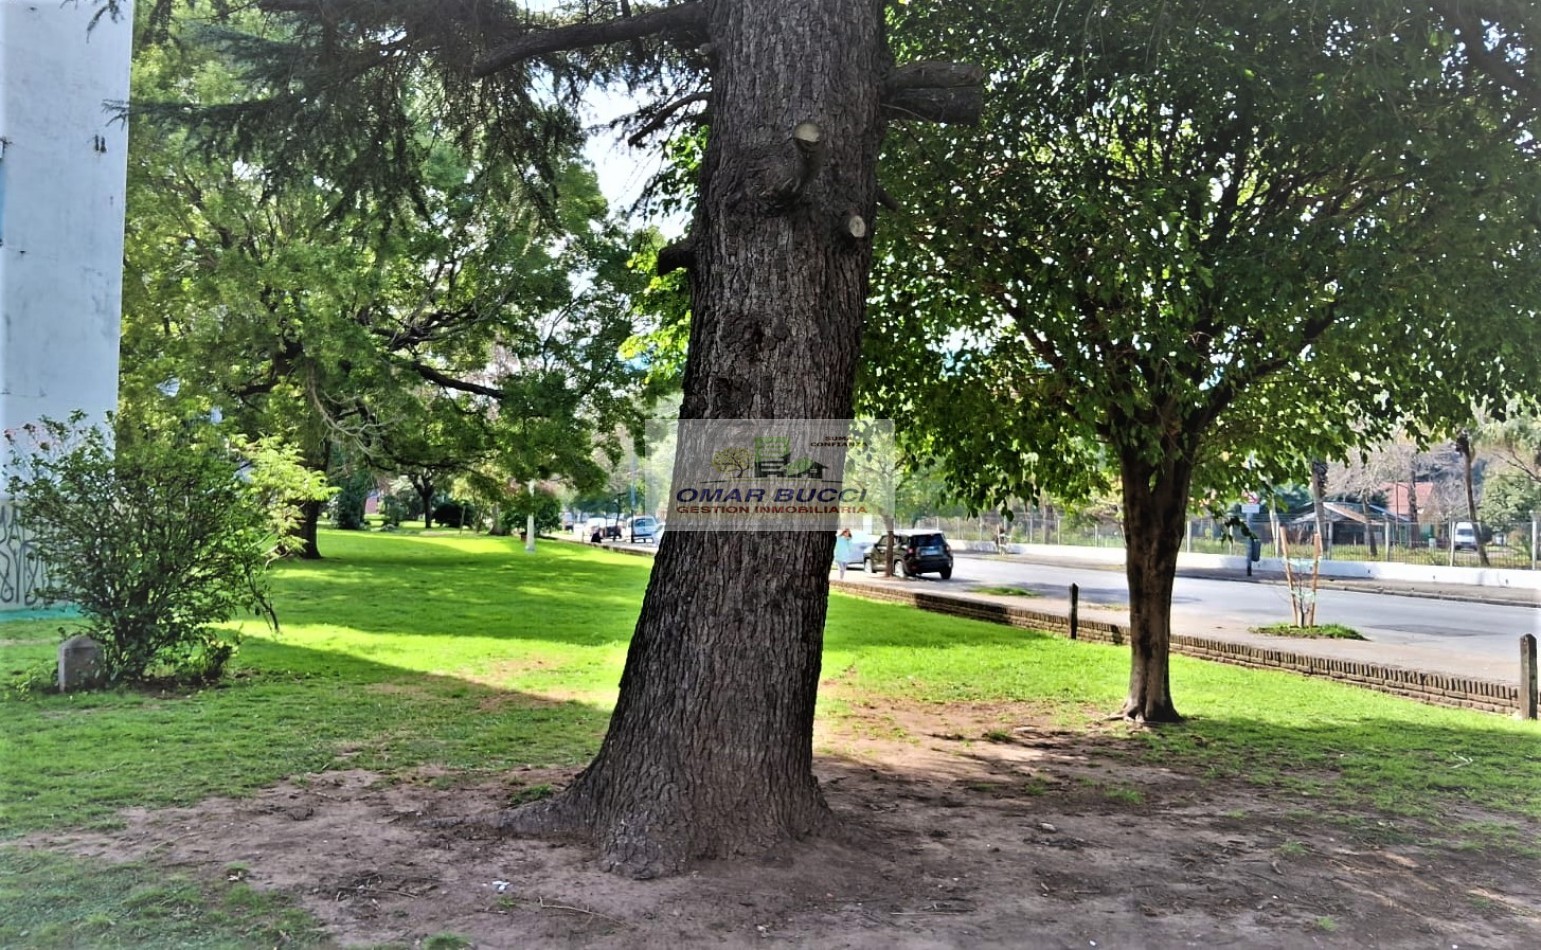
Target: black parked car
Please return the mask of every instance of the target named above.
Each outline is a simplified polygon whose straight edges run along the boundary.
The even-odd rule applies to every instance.
[[[950,548],[941,532],[917,532],[894,535],[895,555],[895,571],[901,576],[914,576],[926,573],[938,573],[943,580],[951,578],[953,567],[953,558]],[[888,535],[884,534],[879,536],[863,559],[863,566],[867,573],[876,573],[884,569],[887,562]]]

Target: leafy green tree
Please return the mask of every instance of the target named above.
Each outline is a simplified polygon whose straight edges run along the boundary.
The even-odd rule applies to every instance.
[[[1520,545],[1528,552],[1531,544],[1530,526],[1534,518],[1541,517],[1541,481],[1532,479],[1520,471],[1511,469],[1497,473],[1485,481],[1480,511],[1482,522],[1496,531],[1505,531],[1507,540]]]
[[[343,476],[339,480],[338,491],[332,500],[335,527],[345,530],[357,530],[365,527],[365,508],[369,495],[375,489],[376,481],[374,474],[366,470],[356,470]]]
[[[277,625],[264,574],[279,541],[272,529],[284,520],[271,511],[269,489],[283,483],[294,498],[310,490],[295,480],[293,458],[258,447],[260,475],[241,478],[237,460],[204,430],[171,429],[170,434],[124,430],[115,439],[77,415],[68,421],[48,420],[5,435],[12,454],[8,490],[17,501],[31,543],[48,568],[40,592],[45,601],[73,603],[83,613],[89,634],[100,643],[108,683],[129,683],[165,678],[205,681],[219,678],[237,645],[233,632],[217,625],[246,607]]]
[[[1510,412],[1505,419],[1492,421],[1483,428],[1483,439],[1495,445],[1502,460],[1510,467],[1532,481],[1541,484],[1541,414],[1521,412]]]
[[[1196,487],[1225,494],[1308,471],[1312,460],[1343,457],[1348,446],[1385,437],[1399,421],[1431,430],[1468,417],[1473,401],[1499,401],[1533,371],[1541,345],[1533,307],[1541,295],[1537,232],[1541,170],[1534,133],[1541,101],[1534,78],[1514,64],[1534,58],[1536,21],[1511,4],[1422,5],[1364,0],[1307,4],[1156,2],[1034,4],[978,0],[897,6],[892,28],[918,56],[968,56],[987,65],[994,87],[979,131],[923,131],[897,142],[884,182],[912,222],[881,254],[864,391],[911,423],[917,450],[942,459],[951,485],[982,506],[1046,488],[1071,499],[1105,489],[1110,471],[1121,481],[1131,607],[1131,678],[1123,715],[1148,722],[1179,719],[1168,677],[1171,593],[1188,503]]]
[[[158,114],[202,109],[220,114],[220,102],[275,93],[259,74],[235,69],[218,54],[235,36],[196,29],[194,12],[155,21],[175,42],[141,44],[135,65],[135,93],[145,120],[134,125],[125,304],[124,404],[142,412],[165,399],[158,388],[171,377],[180,383],[179,404],[217,410],[250,435],[281,435],[300,447],[310,467],[325,472],[341,457],[384,471],[464,473],[497,460],[516,478],[529,468],[556,475],[582,465],[581,454],[553,450],[636,414],[630,395],[639,372],[619,358],[620,345],[633,333],[630,294],[647,282],[626,266],[635,249],[629,235],[609,221],[592,172],[580,164],[567,137],[546,157],[556,194],[535,196],[518,157],[444,137],[433,112],[432,88],[419,77],[400,75],[400,128],[385,148],[411,164],[412,190],[394,193],[359,191],[340,171],[294,179],[280,154],[233,156],[197,149],[193,136],[153,121]],[[319,505],[311,503],[299,529],[306,556],[315,556]],[[236,23],[257,26],[263,18],[247,9]],[[148,30],[156,10],[144,5],[140,22]]]

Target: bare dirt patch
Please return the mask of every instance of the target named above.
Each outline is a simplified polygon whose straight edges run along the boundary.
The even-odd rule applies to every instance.
[[[145,859],[212,875],[238,873],[251,885],[297,893],[340,944],[415,946],[431,934],[456,933],[480,947],[626,947],[782,945],[861,948],[1008,947],[1528,947],[1541,945],[1541,863],[1532,858],[1419,844],[1404,826],[1395,841],[1308,813],[1291,795],[1115,759],[1095,734],[1062,731],[1018,708],[1000,707],[888,708],[879,723],[857,715],[821,732],[821,746],[840,749],[817,763],[827,798],[847,830],[841,838],[800,843],[768,860],[711,862],[672,880],[637,882],[599,872],[586,849],[536,840],[471,838],[427,827],[423,819],[493,811],[543,786],[568,782],[572,771],[527,769],[490,776],[427,769],[402,778],[351,770],[308,776],[243,800],[213,800],[188,808],[126,812],[119,832],[36,835],[21,844],[115,861]]]

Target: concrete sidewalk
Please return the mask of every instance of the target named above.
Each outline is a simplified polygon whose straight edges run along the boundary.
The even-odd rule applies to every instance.
[[[1517,588],[1374,579],[1333,578],[1323,576],[1319,582],[1322,589],[1328,589],[1509,606],[1529,606],[1541,608],[1541,592]],[[1179,567],[1177,576],[1284,587],[1287,582],[1281,573],[1256,570],[1250,578],[1241,570],[1188,567]],[[981,554],[969,551],[965,556],[985,556],[992,559],[1030,564],[1043,564],[1120,573],[1124,570],[1122,564],[1076,558],[1072,555],[1054,558],[1022,554]]]

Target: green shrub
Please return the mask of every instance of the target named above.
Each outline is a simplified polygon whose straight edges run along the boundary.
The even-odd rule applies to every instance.
[[[346,530],[358,530],[366,528],[365,513],[366,502],[376,483],[373,473],[362,469],[338,479],[338,491],[332,500],[334,526]]]
[[[436,524],[446,527],[474,527],[480,519],[480,514],[472,503],[454,499],[449,499],[437,503],[433,509],[433,519]]]
[[[383,524],[390,526],[399,526],[403,520],[408,520],[414,516],[413,506],[395,494],[386,494],[381,497],[380,508]]]
[[[263,572],[275,550],[275,516],[261,501],[273,481],[271,466],[246,469],[244,478],[233,454],[212,442],[200,443],[184,429],[171,436],[133,432],[117,439],[116,451],[102,428],[84,425],[79,413],[66,422],[51,420],[6,433],[12,456],[8,485],[33,548],[47,569],[40,595],[48,602],[71,602],[79,608],[91,636],[99,642],[108,683],[137,682],[163,678],[204,681],[219,677],[236,647],[233,633],[214,627],[241,608],[252,608],[276,626]]]

